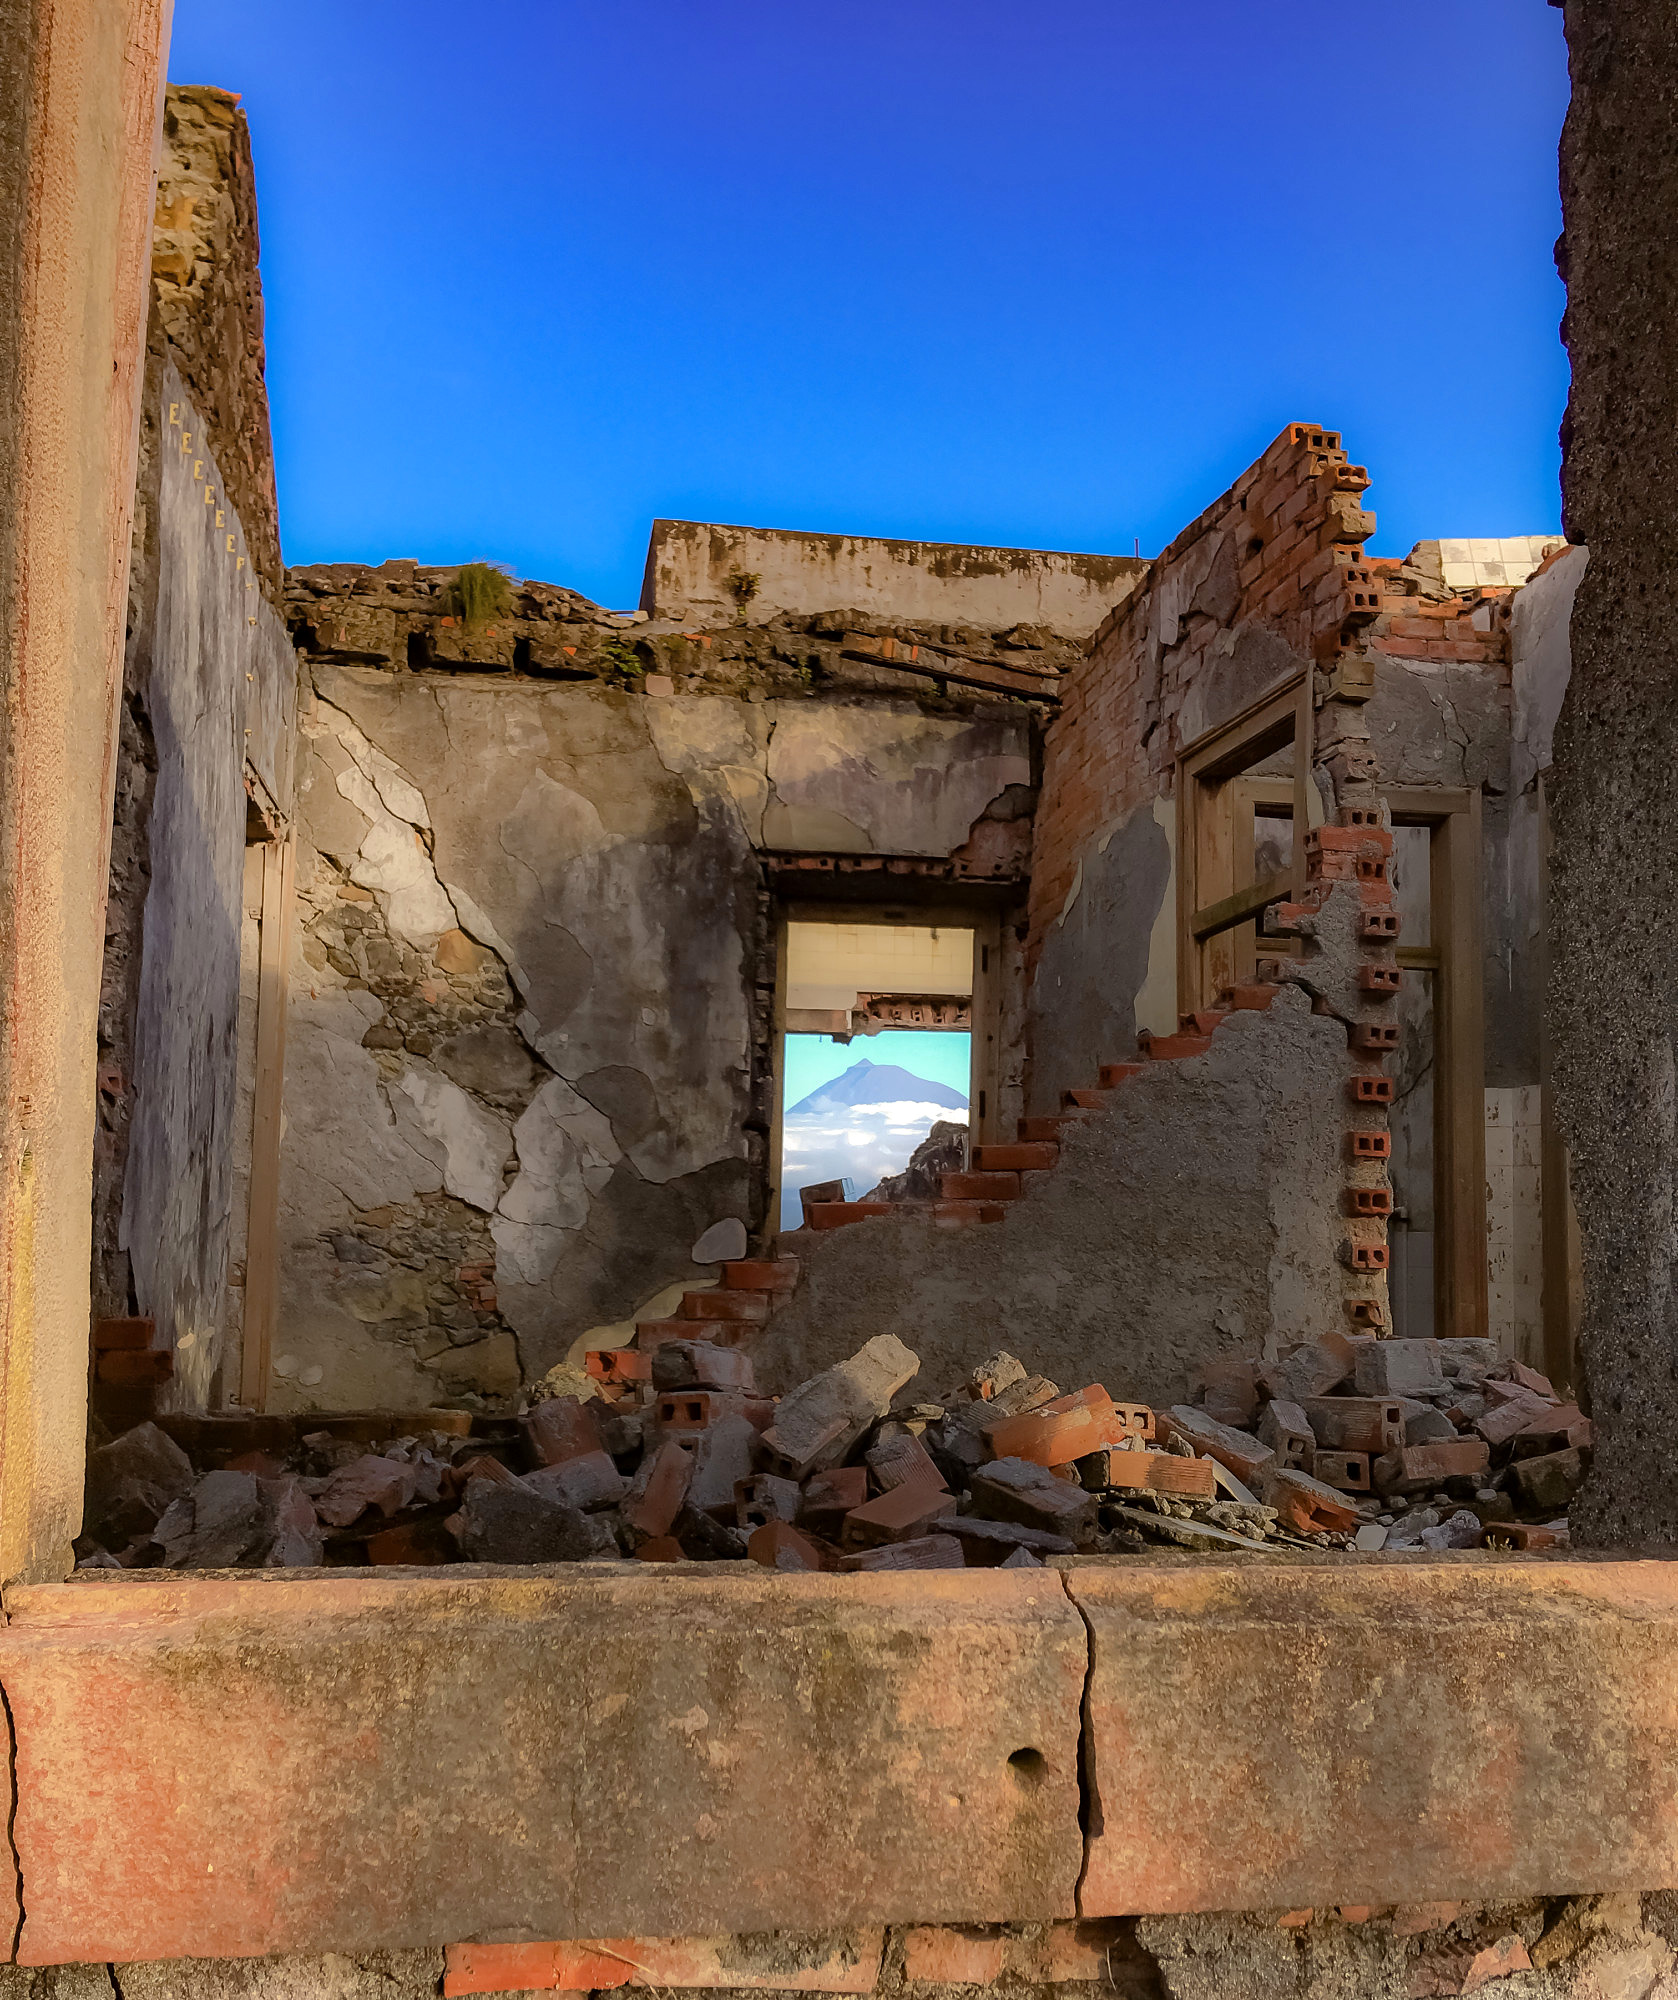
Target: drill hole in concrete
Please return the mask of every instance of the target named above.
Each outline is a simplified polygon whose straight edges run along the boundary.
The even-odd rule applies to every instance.
[[[1017,1750],[1009,1755],[1008,1762],[1017,1780],[1023,1784],[1032,1785],[1040,1782],[1047,1772],[1047,1763],[1043,1753],[1034,1748],[1026,1747]]]

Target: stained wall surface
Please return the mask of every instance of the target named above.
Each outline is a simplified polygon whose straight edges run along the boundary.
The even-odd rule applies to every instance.
[[[940,621],[972,625],[1040,627],[1063,637],[1087,638],[1130,589],[1146,564],[1128,557],[940,544],[659,519],[652,527],[641,606],[655,618],[688,618],[711,624],[740,612],[754,624],[782,615],[847,609],[895,620]]]
[[[233,1216],[240,942],[247,819],[247,771],[260,797],[283,818],[291,808],[297,666],[287,629],[258,586],[253,556],[194,407],[171,357],[151,373],[156,400],[148,410],[140,595],[125,674],[128,733],[144,741],[140,756],[123,760],[126,785],[144,792],[143,865],[127,883],[116,921],[129,977],[107,985],[106,1045],[130,1048],[122,1080],[128,1116],[101,1151],[116,1227],[106,1309],[133,1308],[158,1320],[158,1342],[177,1354],[171,1400],[186,1410],[207,1407],[219,1362]]]
[[[498,1406],[595,1328],[622,1323],[672,1282],[697,1278],[690,1246],[719,1219],[758,1224],[767,1134],[757,1116],[767,901],[758,864],[762,848],[948,857],[998,797],[1030,782],[1030,722],[1018,709],[930,714],[911,701],[685,697],[480,676],[400,673],[317,661],[301,725],[299,911],[288,1050],[281,1234],[282,1294],[271,1407],[415,1406],[460,1396]]]
[[[89,1291],[90,1144],[95,1090],[95,1021],[145,320],[144,286],[167,9],[161,0],[68,0],[49,6],[9,0],[0,14],[7,83],[0,95],[0,543],[0,1413],[0,1582],[63,1574],[80,1517]]]

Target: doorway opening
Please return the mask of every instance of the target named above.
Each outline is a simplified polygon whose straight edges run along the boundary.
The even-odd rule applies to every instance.
[[[911,1199],[936,1193],[938,1173],[962,1168],[984,1082],[976,1052],[988,1039],[974,1033],[975,992],[988,974],[992,943],[971,922],[907,921],[893,914],[851,908],[789,917],[783,929],[776,1144],[779,1226],[791,1230],[803,1224],[802,1190],[820,1187],[828,1200]]]

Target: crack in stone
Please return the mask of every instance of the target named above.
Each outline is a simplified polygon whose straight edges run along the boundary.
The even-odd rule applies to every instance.
[[[10,1794],[6,1826],[6,1839],[14,1872],[17,1915],[7,1956],[11,1962],[16,1963],[26,1920],[25,1884],[21,1856],[16,1837],[16,1822],[18,1799],[17,1732],[9,1695],[0,1682],[0,1711],[4,1718]]]

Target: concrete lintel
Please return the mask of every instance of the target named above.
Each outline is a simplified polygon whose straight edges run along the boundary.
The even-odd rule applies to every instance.
[[[1089,1861],[1079,1896],[1084,1916],[1502,1899],[1590,1890],[1626,1891],[1678,1884],[1678,1563],[1464,1557],[1304,1567],[1077,1563],[1067,1583],[1091,1630],[1088,1772],[1094,1796]]]
[[[628,1567],[365,1575],[97,1577],[14,1592],[0,1646],[0,1677],[15,1726],[18,1805],[13,1829],[26,1911],[18,1957],[30,1964],[404,1948],[451,1943],[828,1929],[894,1921],[968,1922],[1070,1916],[1081,1859],[1077,1749],[1088,1643],[1054,1573],[916,1572],[845,1576],[628,1571]]]

